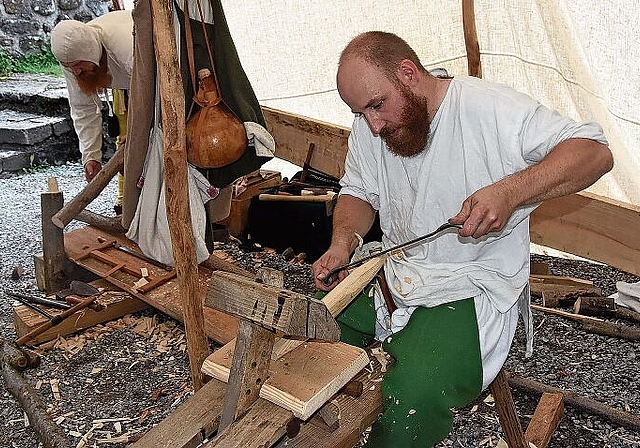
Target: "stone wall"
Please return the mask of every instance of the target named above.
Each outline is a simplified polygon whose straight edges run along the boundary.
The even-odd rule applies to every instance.
[[[15,56],[40,52],[43,44],[48,42],[50,31],[60,21],[66,19],[73,19],[86,22],[113,9],[112,0],[0,0],[0,51],[5,51]]]

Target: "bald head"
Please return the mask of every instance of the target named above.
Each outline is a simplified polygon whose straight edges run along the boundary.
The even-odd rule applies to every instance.
[[[361,59],[375,67],[387,77],[391,81],[395,83],[397,79],[397,71],[402,60],[410,60],[422,71],[427,72],[421,64],[419,58],[415,52],[403,39],[396,35],[391,33],[379,31],[370,31],[361,34],[352,39],[342,52],[339,61],[339,66],[348,60],[357,59]]]

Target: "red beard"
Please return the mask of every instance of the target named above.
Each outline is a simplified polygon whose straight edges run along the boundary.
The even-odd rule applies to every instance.
[[[98,66],[94,72],[83,72],[76,76],[76,79],[81,90],[88,95],[92,95],[97,93],[101,90],[110,86],[111,85],[112,77],[108,72],[105,59],[104,65],[101,60],[100,66]]]
[[[397,126],[391,127],[386,126],[381,130],[379,134],[385,142],[387,147],[391,153],[403,157],[413,157],[421,153],[425,148],[430,130],[430,122],[428,114],[428,100],[417,96],[405,86],[400,86],[400,90],[405,102],[401,115],[401,122]]]

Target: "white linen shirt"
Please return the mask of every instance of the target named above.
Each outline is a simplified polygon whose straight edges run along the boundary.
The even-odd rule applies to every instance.
[[[350,135],[341,192],[368,202],[379,213],[384,248],[400,244],[433,231],[458,213],[464,200],[477,190],[538,162],[558,144],[566,139],[578,137],[592,139],[607,145],[601,126],[592,122],[577,122],[564,117],[505,85],[494,84],[477,78],[462,76],[452,79],[444,99],[433,119],[425,150],[416,156],[409,158],[397,156],[388,151],[383,140],[372,134],[363,116],[356,117]],[[418,306],[431,307],[468,298],[487,300],[501,313],[510,311],[524,290],[527,302],[529,298],[525,290],[529,276],[529,215],[536,206],[532,205],[517,209],[502,231],[477,239],[459,236],[454,228],[387,260],[385,268],[388,283],[398,308],[390,321],[378,312],[377,338],[382,339],[405,326],[413,310]],[[382,310],[381,299],[376,297],[377,308]]]
[[[109,72],[112,76],[110,88],[115,89],[129,89],[133,62],[133,22],[130,10],[122,10],[103,15],[87,23],[98,31],[104,48],[107,54],[107,60]],[[62,66],[63,71],[66,81],[69,98],[70,113],[79,142],[83,165],[92,160],[101,161],[102,155],[102,133],[103,127],[100,100],[97,95],[88,95],[81,90],[72,71]]]

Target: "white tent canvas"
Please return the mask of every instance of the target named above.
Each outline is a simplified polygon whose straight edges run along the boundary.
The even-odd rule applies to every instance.
[[[616,161],[614,170],[589,189],[593,192],[636,205],[640,204],[640,188],[637,174],[640,170],[640,116],[638,107],[640,76],[637,66],[640,61],[640,33],[633,32],[639,17],[635,0],[598,1],[576,0],[475,0],[475,13],[484,79],[508,84],[572,118],[598,121],[604,128]],[[339,98],[335,84],[335,72],[340,51],[352,37],[363,31],[377,29],[396,33],[412,45],[427,68],[444,67],[454,76],[468,74],[462,22],[461,0],[379,1],[352,0],[348,2],[335,0],[309,1],[292,0],[272,1],[253,1],[223,1],[226,17],[243,65],[262,105],[345,126],[351,126],[352,114]]]

